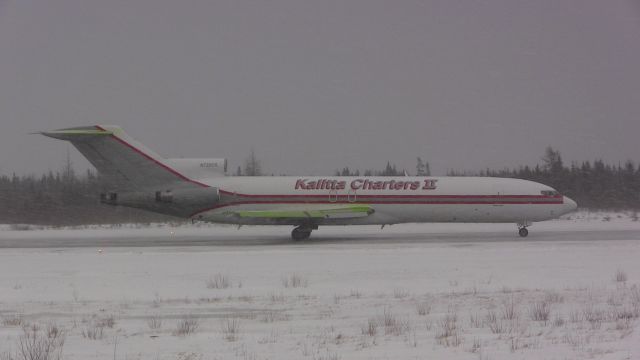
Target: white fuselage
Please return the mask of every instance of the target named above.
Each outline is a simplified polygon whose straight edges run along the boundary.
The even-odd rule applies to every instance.
[[[297,226],[292,233],[293,239],[305,239],[320,225],[375,224],[391,224],[413,222],[514,222],[519,224],[521,237],[527,235],[526,226],[532,222],[555,218],[576,208],[576,203],[546,185],[518,179],[479,177],[225,177],[227,165],[226,159],[164,159],[125,133],[120,127],[111,125],[93,125],[55,130],[41,133],[52,138],[70,141],[118,191],[101,194],[101,203],[134,207],[165,214],[213,222],[244,224],[288,224]]]
[[[219,189],[222,202],[192,214],[192,218],[213,222],[251,224],[272,224],[269,219],[230,219],[227,214],[234,211],[253,211],[281,209],[291,210],[307,208],[311,206],[328,208],[346,204],[365,204],[376,210],[371,216],[346,219],[329,219],[321,221],[318,225],[375,224],[391,224],[413,222],[511,222],[523,224],[556,218],[565,213],[575,210],[576,202],[559,194],[554,189],[539,183],[518,179],[478,177],[218,177],[197,180],[202,183]]]

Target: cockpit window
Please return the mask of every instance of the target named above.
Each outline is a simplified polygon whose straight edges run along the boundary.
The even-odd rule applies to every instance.
[[[541,193],[542,195],[547,196],[557,196],[561,194],[557,191],[553,190],[542,190]]]

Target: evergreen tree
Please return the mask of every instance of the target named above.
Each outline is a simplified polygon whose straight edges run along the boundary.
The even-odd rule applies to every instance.
[[[419,157],[417,157],[416,172],[416,176],[431,176],[430,167],[429,162],[423,162],[423,160]]]
[[[425,164],[424,164],[423,160],[419,157],[417,157],[416,170],[416,176],[425,176],[426,174]]]
[[[378,173],[379,176],[399,176],[404,175],[398,171],[396,167],[395,164],[393,165],[392,166],[390,162],[387,162],[387,164],[384,170]]]

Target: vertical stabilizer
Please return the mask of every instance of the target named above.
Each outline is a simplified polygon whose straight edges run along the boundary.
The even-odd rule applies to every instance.
[[[68,141],[82,153],[98,171],[100,175],[105,177],[117,188],[127,188],[140,189],[154,187],[207,187],[207,185],[191,179],[171,167],[166,160],[128,135],[119,126],[105,125],[78,127],[42,132],[45,136]]]

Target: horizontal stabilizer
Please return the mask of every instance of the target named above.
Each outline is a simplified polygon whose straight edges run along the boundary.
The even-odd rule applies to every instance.
[[[72,140],[78,140],[84,138],[89,138],[97,136],[109,136],[115,134],[111,131],[101,129],[97,129],[83,127],[75,128],[56,130],[38,133],[52,138],[71,141]]]

